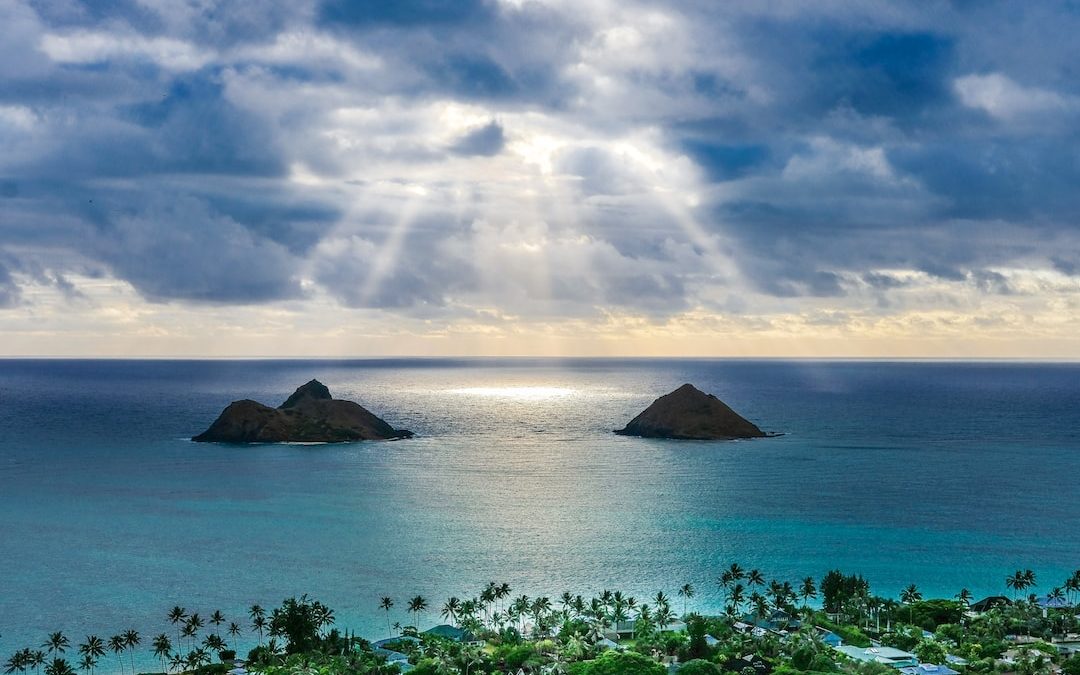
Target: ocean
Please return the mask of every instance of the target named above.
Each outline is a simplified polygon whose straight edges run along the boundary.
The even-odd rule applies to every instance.
[[[715,611],[722,603],[715,579],[732,561],[791,583],[836,568],[865,575],[874,593],[893,597],[913,582],[929,597],[951,597],[963,586],[978,596],[1005,593],[1004,576],[1019,568],[1033,568],[1042,594],[1080,566],[1080,365],[1044,363],[691,360],[416,360],[224,361],[5,360],[0,370],[0,658],[62,629],[76,644],[87,632],[107,636],[132,627],[145,636],[176,633],[164,616],[175,604],[207,616],[216,609],[247,627],[247,607],[306,593],[335,608],[338,626],[377,640],[387,632],[380,596],[396,599],[390,620],[407,624],[406,601],[419,593],[430,600],[422,626],[439,623],[438,609],[448,596],[471,597],[488,581],[507,582],[515,595],[595,594],[606,588],[645,598],[692,582],[698,591],[689,608]],[[417,432],[412,440],[359,444],[234,446],[190,443],[231,400],[249,397],[275,406],[311,377],[326,383],[335,397],[355,400],[393,424]],[[689,381],[781,437],[731,442],[664,441],[623,437],[612,434],[655,398]],[[145,669],[156,665],[147,647],[139,654]],[[248,630],[237,645],[244,651],[255,642]]]

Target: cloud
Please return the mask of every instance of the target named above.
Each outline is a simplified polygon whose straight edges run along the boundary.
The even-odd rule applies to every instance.
[[[1004,120],[1011,120],[1021,117],[1046,113],[1065,112],[1077,109],[1076,99],[1036,87],[1023,87],[1000,73],[985,75],[969,75],[955,79],[954,87],[963,104],[969,107],[983,110],[991,116]]]
[[[800,326],[882,325],[870,319],[910,311],[973,312],[990,302],[1068,304],[1080,249],[1077,145],[1080,133],[1072,42],[1080,17],[1059,7],[1034,6],[1020,16],[996,4],[815,3],[467,0],[463,1],[182,3],[148,0],[99,3],[14,1],[0,4],[0,204],[0,303],[11,316],[48,298],[78,304],[108,286],[117,302],[173,307],[260,307],[310,316],[331,306],[392,320],[437,321],[449,333],[490,330],[499,322],[630,322],[699,327],[698,312],[733,315],[753,330],[773,330],[782,315]],[[921,325],[907,316],[890,327]]]
[[[491,156],[500,153],[505,145],[506,140],[503,128],[499,123],[494,120],[483,126],[469,131],[454,143],[451,149],[454,153],[464,155]]]

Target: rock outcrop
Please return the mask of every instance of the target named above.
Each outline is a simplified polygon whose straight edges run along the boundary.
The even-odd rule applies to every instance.
[[[685,384],[672,392],[660,397],[622,429],[614,432],[618,434],[646,437],[697,440],[716,440],[763,437],[768,435],[755,425],[738,414],[713,395],[704,393],[690,384]]]
[[[410,431],[394,429],[391,425],[356,403],[344,400],[333,399],[327,387],[315,379],[298,388],[279,408],[272,408],[252,400],[235,401],[227,407],[207,430],[191,440],[198,442],[256,443],[290,442],[338,442],[408,438],[414,435]]]

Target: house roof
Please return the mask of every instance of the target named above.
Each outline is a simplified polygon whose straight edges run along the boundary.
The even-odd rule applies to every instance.
[[[995,607],[1007,605],[1011,604],[1011,601],[1005,596],[989,596],[969,605],[969,610],[976,612],[984,612]]]
[[[1070,603],[1064,598],[1056,598],[1047,596],[1039,599],[1038,602],[1039,606],[1046,608],[1065,608],[1070,607]]]
[[[726,661],[722,666],[723,670],[737,673],[748,667],[752,668],[760,675],[769,675],[772,671],[772,666],[761,658],[754,655],[747,655],[743,657],[733,658]]]
[[[959,675],[958,671],[952,669],[944,665],[926,664],[920,664],[920,665],[901,668],[898,670],[906,675]]]
[[[832,648],[851,658],[861,661],[870,661],[888,664],[900,661],[910,661],[918,663],[914,654],[890,647],[885,646],[865,648],[852,645],[841,645]]]

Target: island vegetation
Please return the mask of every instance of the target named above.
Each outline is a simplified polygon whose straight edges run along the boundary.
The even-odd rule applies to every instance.
[[[725,605],[722,614],[709,615],[695,611],[696,588],[685,583],[670,596],[662,590],[646,600],[608,589],[590,598],[566,592],[554,599],[513,594],[510,585],[491,582],[472,598],[449,597],[440,606],[419,595],[401,601],[388,596],[372,600],[372,610],[382,613],[389,636],[373,642],[337,626],[334,610],[307,596],[288,598],[271,611],[253,604],[245,617],[226,617],[220,610],[204,615],[178,605],[162,614],[162,631],[150,637],[133,628],[76,640],[57,630],[39,644],[16,649],[2,666],[6,675],[136,673],[136,651],[153,657],[161,673],[300,675],[363,674],[463,675],[504,673],[531,675],[793,675],[797,673],[857,675],[969,675],[1080,675],[1080,569],[1042,595],[1032,570],[1019,570],[1005,579],[1005,594],[975,601],[969,591],[961,588],[954,597],[926,599],[914,583],[893,598],[874,595],[866,578],[833,569],[820,579],[769,580],[759,571],[732,564],[716,578]],[[240,658],[232,644],[243,638],[256,645]],[[421,631],[438,618],[442,623]]]

